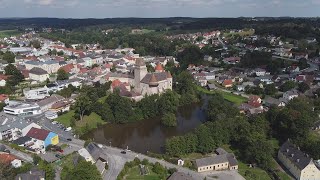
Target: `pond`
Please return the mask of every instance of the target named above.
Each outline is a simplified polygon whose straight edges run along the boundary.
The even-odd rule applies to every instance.
[[[156,153],[164,153],[164,148],[165,140],[173,136],[182,135],[192,131],[197,127],[206,121],[206,117],[204,109],[206,107],[209,96],[203,95],[200,103],[196,103],[191,105],[180,107],[176,115],[178,123],[177,127],[166,127],[160,124],[161,118],[157,117],[152,119],[148,119],[141,121],[133,123],[123,124],[109,124],[100,127],[83,136],[83,139],[92,139],[96,142],[110,146],[109,145],[121,148],[127,148],[127,147],[131,150],[142,153],[146,153],[148,151]]]

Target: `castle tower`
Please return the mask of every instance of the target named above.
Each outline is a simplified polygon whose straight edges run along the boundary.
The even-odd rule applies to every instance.
[[[139,92],[140,90],[140,82],[146,75],[148,73],[147,68],[143,59],[141,58],[137,58],[136,60],[134,72],[134,84],[135,90],[136,88]]]
[[[155,68],[155,72],[164,72],[163,66],[159,63],[158,63]]]

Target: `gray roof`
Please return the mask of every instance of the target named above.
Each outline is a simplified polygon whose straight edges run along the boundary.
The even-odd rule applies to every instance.
[[[158,81],[163,81],[167,79],[167,72],[161,72],[157,73],[148,73],[141,81],[142,83],[149,84],[150,80],[151,80],[152,74],[154,74],[156,78],[157,81],[160,82]]]
[[[105,169],[105,163],[103,162],[99,159],[96,163],[97,164],[95,164],[99,172],[102,173]]]
[[[20,119],[20,120],[13,121],[4,125],[0,126],[0,132],[8,130],[14,128],[22,129],[29,125],[30,124],[32,123],[28,122],[25,120]]]
[[[28,172],[19,174],[15,177],[15,180],[40,180],[45,178],[45,172],[41,170],[35,170],[35,169]]]
[[[166,180],[195,180],[195,179],[191,177],[192,176],[186,174],[182,172],[175,172]]]
[[[288,140],[282,145],[279,151],[279,153],[281,153],[301,170],[303,170],[311,161],[312,163],[312,158],[308,157],[310,156],[306,154],[301,151],[300,151],[299,147],[297,147]]]
[[[56,94],[54,94],[49,97],[38,102],[37,103],[40,107],[45,106],[50,104],[55,103],[64,99],[65,98],[61,96]]]
[[[300,94],[296,91],[298,90],[291,90],[284,93],[290,95],[288,96],[294,95],[298,95]]]
[[[227,155],[226,153],[227,160],[228,158],[229,164],[230,166],[234,166],[238,165],[238,162],[234,155],[235,154],[229,153]]]
[[[4,145],[0,144],[0,152],[3,152],[7,149]]]
[[[278,106],[281,102],[281,101],[272,97],[269,96],[267,97],[263,100],[266,104],[270,105],[274,105]]]
[[[87,152],[88,151],[95,161],[96,161],[100,158],[104,160],[108,160],[107,159],[106,155],[102,152],[101,148],[96,145],[95,143],[90,143],[86,148]]]
[[[12,142],[13,144],[22,145],[26,143],[27,142],[32,140],[33,139],[27,136],[23,136],[25,137],[20,137],[20,138],[15,140]]]
[[[36,67],[32,68],[29,72],[29,74],[33,74],[40,75],[48,74],[48,72],[41,68]]]
[[[220,155],[227,154],[227,150],[226,152],[222,147],[221,149],[220,147],[216,149],[217,154]]]
[[[204,158],[198,159],[196,161],[196,166],[199,167],[207,166],[215,164],[219,164],[228,162],[228,160],[226,156],[227,155],[215,155],[217,156]]]

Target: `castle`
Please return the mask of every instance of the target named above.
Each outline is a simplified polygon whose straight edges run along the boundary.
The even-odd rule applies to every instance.
[[[108,79],[112,81],[111,85],[112,89],[117,88],[120,90],[120,95],[123,96],[129,97],[136,100],[140,100],[146,95],[160,94],[168,90],[172,90],[172,86],[173,80],[171,73],[169,71],[165,71],[161,64],[157,64],[155,68],[155,72],[148,73],[146,65],[142,58],[137,58],[135,64],[134,73],[134,77],[118,78],[120,77],[111,77]]]

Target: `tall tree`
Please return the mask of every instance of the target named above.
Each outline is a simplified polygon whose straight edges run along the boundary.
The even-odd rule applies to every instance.
[[[64,80],[69,79],[69,76],[67,72],[63,69],[59,69],[57,72],[57,80]]]

